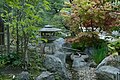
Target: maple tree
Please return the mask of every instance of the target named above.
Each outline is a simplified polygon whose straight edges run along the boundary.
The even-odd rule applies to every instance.
[[[66,28],[70,30],[72,38],[68,38],[67,37],[66,42],[71,43],[73,44],[74,48],[78,48],[76,49],[82,48],[83,52],[84,50],[84,49],[89,47],[93,47],[97,49],[101,48],[104,46],[106,49],[106,45],[107,45],[105,41],[100,39],[98,35],[99,33],[104,31],[108,33],[112,32],[113,29],[120,30],[120,16],[119,7],[116,7],[119,9],[115,9],[115,5],[113,6],[109,0],[73,0],[71,5],[69,4],[67,4],[71,6],[71,9],[70,14],[65,14],[64,12],[63,16],[65,16],[65,22]],[[98,45],[101,46],[103,46],[102,47],[98,47]]]
[[[107,31],[109,32],[111,28],[115,27],[119,27],[120,25],[120,15],[119,11],[115,10],[114,9],[110,1],[108,0],[73,0],[72,2],[71,9],[71,13],[72,14],[68,15],[68,17],[66,21],[66,25],[70,27],[69,28],[76,36],[79,32],[83,32],[85,28],[86,30],[87,31],[96,31],[98,28],[100,33],[100,31]]]

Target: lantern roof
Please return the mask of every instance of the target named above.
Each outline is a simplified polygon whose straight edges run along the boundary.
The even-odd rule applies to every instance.
[[[43,32],[54,32],[61,31],[61,29],[57,28],[53,28],[52,25],[45,25],[45,27],[38,31]]]

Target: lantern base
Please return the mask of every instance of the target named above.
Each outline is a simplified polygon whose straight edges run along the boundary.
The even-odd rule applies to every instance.
[[[54,54],[54,53],[56,49],[54,43],[42,43],[41,46],[41,50],[40,48],[41,52],[41,53],[46,54]]]

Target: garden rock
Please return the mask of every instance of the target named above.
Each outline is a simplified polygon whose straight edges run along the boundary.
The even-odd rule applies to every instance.
[[[89,63],[89,67],[96,68],[97,66],[97,65],[94,61],[90,61]]]
[[[55,80],[54,76],[52,75],[54,74],[47,71],[43,72],[35,79],[38,80]]]
[[[66,56],[69,56],[70,57],[72,53],[73,52],[65,52]]]
[[[66,54],[59,51],[56,51],[54,55],[55,56],[59,58],[62,62],[63,63],[65,64],[66,62]]]
[[[62,38],[58,38],[60,39],[56,39],[54,42],[54,44],[56,48],[56,50],[60,50],[62,47],[62,46],[65,42],[66,41]]]
[[[114,55],[116,56],[113,55],[111,55],[107,57],[97,66],[96,70],[96,74],[99,79],[100,77],[100,80],[120,80],[116,78],[119,77],[120,78],[120,56]],[[117,72],[119,75],[119,76],[117,76]]]
[[[72,66],[74,69],[75,70],[82,68],[85,68],[87,63],[85,62],[80,62],[79,59],[75,59],[73,62]]]
[[[120,69],[120,56],[115,56],[111,55],[107,57],[97,66],[97,70],[98,69],[102,66],[108,65],[111,66],[115,67]]]
[[[96,72],[96,74],[98,78],[98,80],[119,80],[120,79],[120,75],[116,75],[119,74],[120,74],[120,70],[117,68],[109,66],[103,66],[99,68]]]
[[[29,76],[30,77],[28,72],[26,71],[24,71],[20,73],[18,77],[18,80],[29,80]]]
[[[72,54],[71,56],[71,60],[75,60],[76,59],[80,61],[80,62],[84,62],[84,60],[81,56]]]
[[[74,56],[73,58],[73,62],[72,67],[76,70],[82,68],[84,68],[87,64],[82,57],[80,57]]]
[[[67,52],[72,52],[74,51],[70,49],[73,49],[70,47],[72,47],[70,43],[64,43],[62,46],[62,51]]]
[[[65,79],[63,80],[67,80],[68,78],[66,69],[64,65],[60,59],[52,55],[46,55],[45,59],[44,60],[43,64],[47,70],[51,71],[52,72],[56,72],[63,78]]]
[[[84,53],[88,55],[92,55],[94,51],[94,48],[90,47],[89,47],[85,49]]]
[[[88,55],[81,55],[82,58],[86,61],[88,61],[89,57]]]

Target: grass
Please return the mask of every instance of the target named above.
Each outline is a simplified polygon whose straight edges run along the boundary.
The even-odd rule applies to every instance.
[[[95,49],[93,54],[92,57],[93,61],[94,60],[96,64],[99,64],[106,56],[108,51],[105,47],[101,47],[103,48]]]

